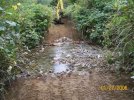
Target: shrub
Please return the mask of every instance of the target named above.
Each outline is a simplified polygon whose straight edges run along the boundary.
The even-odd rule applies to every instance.
[[[64,11],[64,15],[69,17],[73,19],[74,21],[75,19],[75,18],[79,12],[82,7],[79,5],[75,3],[73,5],[69,5]]]
[[[76,16],[76,18],[77,22],[76,20],[77,25],[76,25],[78,30],[82,32],[86,38],[87,39],[89,39],[96,43],[101,44],[103,40],[103,36],[102,35],[105,28],[105,24],[107,19],[107,15],[105,13],[98,11],[100,10],[94,9],[92,9],[88,10],[90,9],[84,10],[86,9],[81,9],[78,16]]]
[[[29,8],[29,6],[27,7],[23,7],[26,9],[23,9],[22,7],[22,13],[24,14],[21,14],[20,18],[24,18],[25,19],[20,19],[19,22],[20,26],[21,26],[22,40],[24,44],[25,45],[29,47],[30,49],[35,47],[36,46],[41,42],[42,38],[48,29],[48,28],[50,25],[52,17],[50,16],[52,16],[51,13],[50,8],[46,7],[42,6],[44,5],[37,4],[39,5],[35,4],[37,5],[31,5],[31,7],[30,8],[32,9],[27,9],[25,8]],[[26,16],[25,18],[22,16]],[[23,13],[24,12],[26,13]]]
[[[18,50],[19,46],[18,47],[20,36],[17,23],[16,23],[13,21],[5,19],[5,17],[7,13],[4,9],[0,7],[1,11],[0,12],[1,12],[0,17],[1,15],[0,22],[0,94],[1,100],[4,93],[4,88],[5,82],[10,80],[13,79],[14,75],[14,73],[17,69],[18,68],[14,67],[15,63],[14,63],[16,59],[16,51]]]
[[[129,72],[133,72],[134,70],[134,30],[133,32],[134,26],[134,11],[133,13],[134,9],[134,5],[133,7],[134,2],[130,0],[129,0],[127,4],[124,5],[124,2],[123,5],[116,7],[117,11],[113,16],[113,17],[107,24],[107,29],[104,34],[105,38],[105,40],[104,42],[106,46],[110,47],[111,47],[111,46],[116,48],[113,50],[119,53],[117,55],[118,61],[122,62],[121,64],[124,66],[126,66],[122,69],[129,71]]]
[[[77,2],[76,4],[72,4],[66,8],[65,13],[73,19],[76,24],[77,29],[82,32],[84,36],[87,40],[91,40],[93,42],[109,48],[114,49],[114,51],[112,51],[116,54],[115,58],[111,58],[113,59],[117,59],[111,62],[113,63],[117,61],[120,62],[121,68],[130,72],[133,72],[134,70],[134,30],[133,32],[134,26],[134,16],[134,1],[132,0],[89,0],[85,0],[83,3],[83,0],[77,0]],[[76,5],[81,9],[77,9],[76,11],[75,5]],[[73,13],[76,12],[78,13]]]
[[[22,49],[23,47],[21,46],[27,46],[31,49],[37,46],[41,41],[49,27],[52,19],[51,14],[51,9],[43,5],[34,3],[30,5],[26,3],[20,4],[21,3],[17,3],[11,6],[10,4],[9,6],[5,11],[3,7],[0,7],[0,49],[0,99],[4,99],[3,94],[5,93],[4,86],[6,85],[5,82],[9,81],[15,78],[16,74],[17,74],[21,71],[20,70],[16,63],[17,61],[17,52],[19,52],[18,50]]]
[[[113,8],[112,7],[111,2],[105,2],[105,3],[101,1],[97,1],[97,0],[96,1],[92,0],[93,1],[87,1],[87,0],[83,2],[80,0],[78,0],[77,3],[74,4],[67,7],[65,11],[65,15],[66,14],[71,17],[75,21],[77,29],[82,32],[85,38],[83,39],[91,40],[91,41],[96,43],[102,45],[104,39],[103,34],[103,33],[105,30],[106,29],[105,24],[106,24],[108,19],[110,16],[110,14],[114,12]]]
[[[41,41],[49,27],[52,20],[52,15],[51,8],[48,7],[40,4],[33,4],[29,5],[24,3],[19,7],[18,8],[17,10],[12,10],[14,9],[8,10],[13,12],[12,13],[13,16],[7,17],[11,19],[12,19],[17,22],[20,26],[21,40],[23,45],[29,46],[27,47],[30,49],[31,49],[37,46]],[[17,17],[14,17],[15,16]]]

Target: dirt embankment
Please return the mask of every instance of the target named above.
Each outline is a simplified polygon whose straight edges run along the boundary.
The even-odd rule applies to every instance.
[[[81,34],[76,31],[75,27],[71,21],[66,19],[63,19],[64,24],[60,24],[54,25],[53,23],[49,29],[49,34],[47,35],[45,41],[46,39],[48,43],[52,43],[56,40],[63,37],[67,37],[73,39],[75,41],[80,41],[81,39]]]

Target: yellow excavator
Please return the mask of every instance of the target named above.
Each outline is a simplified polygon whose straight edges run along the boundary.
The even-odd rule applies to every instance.
[[[63,24],[62,19],[63,15],[63,11],[64,7],[63,0],[59,0],[57,1],[56,12],[56,19],[54,20],[55,24]]]

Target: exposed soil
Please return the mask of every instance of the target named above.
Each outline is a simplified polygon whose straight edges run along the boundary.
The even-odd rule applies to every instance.
[[[80,41],[81,39],[81,34],[77,32],[72,22],[66,19],[63,19],[64,24],[59,24],[55,25],[53,23],[52,25],[49,29],[49,34],[47,35],[45,40],[49,43],[52,43],[56,40],[63,37],[67,37],[73,39],[75,41]]]
[[[20,77],[15,81],[11,84],[11,86],[8,90],[7,97],[6,95],[6,100],[134,100],[134,82],[130,78],[125,75],[118,75],[116,74],[114,69],[116,65],[109,65],[106,61],[104,55],[106,53],[102,48],[84,43],[80,38],[81,36],[75,29],[72,23],[64,18],[64,24],[62,25],[54,25],[49,29],[49,33],[47,37],[47,41],[46,42],[45,40],[43,45],[47,45],[45,43],[50,44],[52,45],[45,46],[41,46],[30,55],[29,63],[27,64],[28,68],[27,72],[29,77],[24,77]],[[128,90],[123,91],[119,90],[101,90],[101,86],[105,86],[116,85],[124,85],[128,86]]]
[[[100,90],[100,86],[104,85],[123,84],[125,83],[116,83],[119,78],[117,80],[116,77],[113,75],[109,75],[109,73],[102,73],[94,72],[94,70],[92,74],[86,74],[86,73],[82,75],[75,74],[73,73],[70,75],[65,74],[58,77],[52,77],[49,75],[48,75],[44,77],[40,77],[32,79],[22,79],[17,81],[12,87],[12,92],[8,99],[9,100],[133,100],[133,95],[131,91],[132,90],[126,91],[102,91]],[[129,80],[125,80],[123,81],[127,81]]]

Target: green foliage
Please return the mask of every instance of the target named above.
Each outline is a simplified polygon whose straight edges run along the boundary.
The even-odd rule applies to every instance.
[[[51,6],[56,6],[58,2],[58,0],[52,0],[50,3]]]
[[[29,49],[31,49],[37,46],[41,41],[49,27],[52,20],[52,13],[51,8],[48,7],[40,4],[36,4],[34,3],[30,5],[26,3],[24,3],[19,6],[18,5],[16,10],[15,11],[13,7],[10,9],[8,9],[8,12],[12,12],[11,15],[7,16],[6,17],[13,20],[19,24],[20,28],[21,38],[22,44],[28,46]],[[16,6],[15,4],[14,6]]]
[[[104,13],[99,11],[98,9],[92,9],[88,10],[90,9],[84,10],[86,9],[81,9],[78,16],[76,16],[77,29],[83,33],[87,40],[88,39],[89,39],[96,43],[101,44],[102,40],[103,42],[103,38],[102,34],[105,28],[105,23],[107,20],[107,14]]]
[[[13,59],[15,58],[15,54],[16,50],[17,49],[16,44],[19,44],[20,35],[19,33],[19,29],[18,29],[19,27],[17,23],[13,21],[5,19],[6,14],[7,13],[3,10],[1,14],[1,15],[2,17],[0,19],[0,50],[6,53],[9,58],[13,58]],[[4,15],[3,17],[2,15]]]
[[[106,51],[105,54],[105,58],[109,64],[111,64],[115,63],[115,59],[116,60],[112,52],[110,51]]]
[[[46,5],[49,5],[52,1],[53,0],[37,0],[37,4],[38,3]]]
[[[47,32],[48,28],[49,27],[52,20],[52,12],[51,8],[48,7],[40,4],[36,4],[35,0],[34,0],[33,4],[30,0],[31,4],[29,6],[29,0],[26,2],[22,1],[25,3],[18,3],[17,0],[14,0],[17,2],[6,2],[2,1],[3,4],[1,8],[0,6],[0,96],[1,100],[4,93],[5,89],[4,91],[5,82],[9,81],[12,79],[14,79],[16,74],[20,72],[20,70],[16,63],[17,61],[17,54],[21,48],[22,50],[24,45],[25,48],[26,46],[30,49],[31,49],[37,46],[42,40],[44,36]],[[6,4],[9,4],[8,8],[7,6],[6,8]]]
[[[107,58],[109,59],[108,62],[113,64],[113,60],[110,59],[115,59],[117,60],[114,60],[115,63],[116,61],[120,62],[122,67],[123,65],[125,70],[134,71],[134,30],[133,32],[134,26],[134,1],[132,0],[87,0],[77,0],[76,4],[72,4],[67,7],[65,11],[65,14],[72,18],[76,24],[77,29],[81,32],[82,32],[85,38],[83,38],[93,42],[109,48],[113,48],[116,53],[116,54],[115,58],[110,58],[110,56]],[[79,8],[81,9],[76,9]]]
[[[16,51],[18,50],[19,46],[18,47],[20,36],[18,28],[18,24],[16,22],[9,20],[5,19],[5,15],[6,17],[8,13],[2,8],[1,7],[0,22],[0,97],[2,97],[2,95],[4,92],[4,82],[5,82],[13,78],[14,77],[14,73],[15,69],[18,69],[14,67],[14,63],[12,62],[15,62],[16,58]],[[12,74],[11,72],[12,70]]]
[[[66,8],[64,11],[64,15],[69,17],[75,20],[75,18],[78,14],[81,8],[81,6],[75,3],[72,5],[70,5],[67,7]]]
[[[25,45],[29,47],[30,49],[33,48],[39,44],[44,36],[44,35],[48,29],[48,28],[50,25],[51,20],[52,18],[51,11],[48,9],[51,9],[42,5],[38,4],[39,5],[31,5],[30,8],[32,9],[27,9],[30,7],[28,6],[23,7],[26,9],[21,8],[23,9],[20,9],[21,11],[18,22],[20,24],[22,36],[21,37],[23,38],[21,38],[24,44]],[[25,19],[24,17],[25,15]]]
[[[134,69],[134,29],[133,31],[134,27],[134,4],[133,6],[134,2],[130,0],[129,1],[127,5],[118,6],[116,9],[118,9],[117,11],[107,25],[107,29],[104,34],[105,38],[105,41],[104,42],[106,46],[111,47],[109,46],[113,46],[115,47],[115,51],[120,53],[118,55],[118,60],[119,60],[126,66],[125,70],[133,71]]]
[[[115,11],[111,8],[110,1],[110,3],[107,3],[102,6],[102,4],[96,4],[100,1],[96,2],[86,1],[83,2],[79,0],[78,2],[77,0],[77,4],[74,4],[67,7],[65,11],[65,14],[71,17],[76,22],[76,26],[78,30],[82,32],[84,35],[85,39],[90,39],[92,41],[102,45],[103,39],[104,41],[103,32],[104,32],[106,27],[105,26],[105,25],[107,21],[110,16],[110,14],[111,13]],[[109,14],[109,12],[107,11],[111,11]]]

